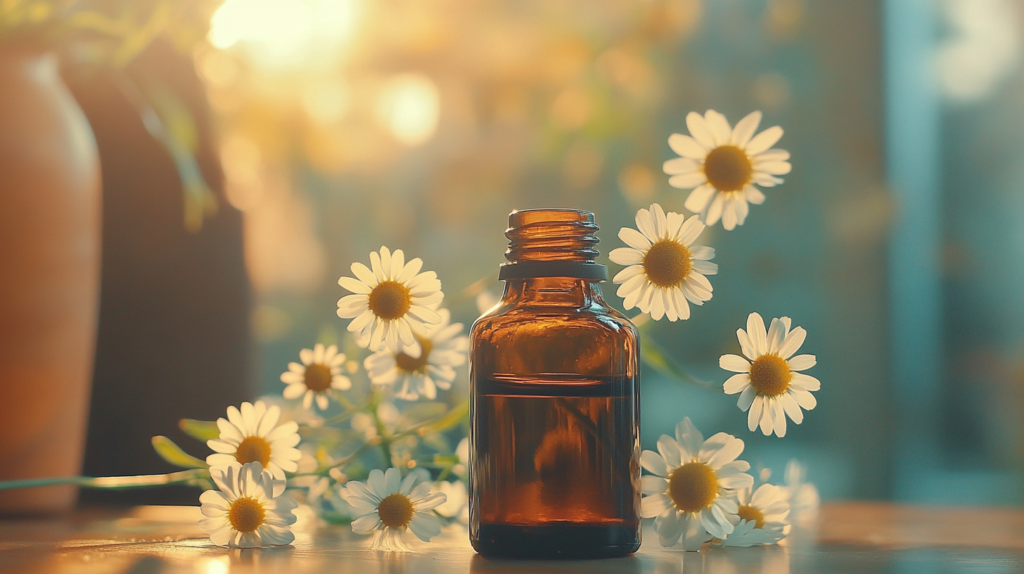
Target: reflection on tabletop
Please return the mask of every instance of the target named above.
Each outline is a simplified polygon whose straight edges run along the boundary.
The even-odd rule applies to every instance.
[[[955,573],[1024,571],[1024,511],[993,509],[948,509],[851,503],[823,505],[819,526],[797,530],[782,546],[754,548],[707,548],[699,553],[661,548],[652,530],[645,530],[645,543],[637,554],[626,558],[592,561],[514,561],[485,559],[473,553],[463,526],[453,527],[429,544],[410,541],[414,552],[389,554],[367,551],[368,537],[355,536],[347,526],[315,526],[311,513],[302,513],[293,547],[252,550],[232,550],[213,546],[197,525],[198,507],[140,507],[123,513],[87,510],[68,517],[43,519],[9,519],[0,521],[0,571],[35,573],[225,574],[232,573],[315,573],[446,574],[452,572],[494,573],[509,572],[649,573],[653,574],[706,573],[713,574],[843,572]]]

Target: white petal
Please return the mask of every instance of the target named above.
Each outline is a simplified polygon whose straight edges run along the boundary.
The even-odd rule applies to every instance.
[[[663,457],[651,450],[644,450],[641,454],[641,466],[653,474],[662,477],[666,477],[669,475],[670,471]]]
[[[730,196],[725,201],[722,213],[722,225],[725,230],[732,230],[737,226],[738,220],[737,211],[735,207],[735,196]]]
[[[765,130],[750,140],[744,149],[749,156],[753,156],[761,153],[772,147],[783,135],[783,129],[778,126],[774,126]]]
[[[666,479],[662,477],[649,475],[645,475],[641,477],[641,490],[642,494],[655,494],[667,492],[668,487],[668,483]]]
[[[615,263],[622,265],[633,265],[642,264],[644,258],[644,254],[637,250],[632,248],[616,248],[609,253],[609,259]]]
[[[716,146],[730,145],[731,141],[732,129],[724,115],[714,110],[708,110],[705,115],[706,123],[713,134],[715,138]]]
[[[747,333],[750,338],[755,353],[758,357],[767,353],[767,335],[763,320],[757,312],[749,314],[747,322]]]
[[[381,526],[378,514],[375,512],[361,516],[352,521],[351,526],[354,533],[361,534],[367,534],[376,530]]]
[[[816,365],[816,359],[814,355],[802,354],[788,359],[789,368],[793,371],[803,371]]]
[[[714,135],[709,128],[704,118],[699,114],[695,112],[690,112],[686,118],[687,127],[692,137],[705,148],[710,150],[716,147]]]
[[[634,284],[632,288],[628,288],[623,291],[623,288],[628,281],[637,277],[643,278],[643,267],[640,265],[633,265],[623,269],[613,277],[613,283],[620,284],[620,292],[617,294],[621,297],[639,285],[638,283]]]
[[[728,354],[722,356],[720,359],[720,368],[737,373],[749,373],[752,364],[747,360],[737,355]]]
[[[762,115],[760,111],[754,111],[747,115],[737,123],[733,131],[731,140],[733,144],[743,150],[756,131],[761,119]]]
[[[655,517],[659,515],[672,505],[671,499],[667,496],[663,494],[654,494],[643,498],[641,502],[641,517],[648,518]]]
[[[787,415],[797,424],[801,424],[803,420],[803,413],[796,401],[792,393],[788,392],[779,397],[779,398]]]
[[[697,171],[699,172],[694,172],[672,176],[668,182],[670,186],[680,189],[689,189],[703,184],[707,182],[707,178],[703,171]]]
[[[806,337],[806,331],[801,327],[797,327],[791,330],[779,350],[779,356],[786,360],[797,351],[803,343]]]
[[[372,292],[372,287],[363,282],[353,278],[347,277],[341,277],[338,282],[340,286],[355,294],[368,294]]]
[[[773,398],[770,402],[771,406],[771,414],[774,430],[777,436],[781,438],[786,435],[787,427],[785,412],[781,403],[777,398]]]
[[[688,157],[679,157],[664,162],[663,167],[664,174],[673,175],[689,174],[694,172],[703,173],[702,163],[696,159]]]
[[[669,547],[675,545],[678,541],[686,525],[684,515],[680,512],[674,509],[669,509],[659,516],[655,526],[661,543],[663,547]]]
[[[757,395],[756,389],[752,386],[747,386],[741,394],[738,400],[737,405],[740,410],[746,412],[750,407]]]
[[[704,211],[715,196],[716,192],[715,188],[710,185],[701,185],[693,190],[688,196],[684,206],[688,210],[695,213],[700,213]]]
[[[801,373],[792,373],[792,378],[790,382],[791,386],[795,389],[798,389],[806,391],[816,391],[820,390],[820,382],[817,378]]]
[[[758,426],[764,406],[764,397],[760,396],[756,396],[754,399],[748,412],[748,429],[753,432]]]
[[[771,354],[777,354],[780,346],[786,335],[786,329],[780,320],[776,318],[773,318],[770,325],[767,336],[767,352]]]
[[[645,236],[633,228],[625,227],[620,229],[618,236],[620,239],[630,247],[642,251],[650,248],[652,244]]]
[[[704,230],[705,226],[700,220],[698,216],[692,216],[683,223],[679,230],[677,241],[685,246],[690,246],[693,242]]]
[[[764,436],[770,436],[774,431],[772,408],[771,400],[767,397],[763,397],[763,408],[760,419],[759,424],[760,429]]]
[[[735,460],[742,452],[744,448],[744,442],[740,439],[724,433],[718,433],[715,437],[711,437],[709,441],[720,435],[725,435],[724,439],[724,444],[707,462],[708,466],[715,470]]]
[[[638,230],[653,242],[658,240],[658,236],[653,217],[649,210],[645,209],[639,209],[635,217],[635,221]]]
[[[725,394],[731,395],[741,392],[750,386],[750,378],[748,374],[744,373],[740,373],[732,376],[725,382],[723,386]]]
[[[791,169],[791,164],[788,162],[773,161],[771,162],[759,162],[755,163],[754,168],[758,171],[774,175],[784,175],[790,173]]]
[[[676,438],[682,449],[688,453],[688,458],[696,457],[704,441],[703,435],[700,432],[692,423],[689,417],[684,417],[676,426],[675,430]]]
[[[439,535],[441,531],[441,523],[437,516],[432,513],[424,513],[416,512],[409,525],[409,529],[422,541],[427,542],[433,537]]]
[[[668,138],[668,143],[671,149],[679,155],[688,158],[702,160],[706,157],[708,150],[693,138],[687,135],[679,134],[673,134]]]
[[[817,403],[815,398],[809,391],[798,389],[793,389],[792,393],[799,406],[805,410],[811,410],[815,408]]]
[[[681,454],[679,444],[672,438],[667,435],[662,435],[657,442],[658,452],[662,455],[668,468],[674,468],[680,466],[681,462]]]
[[[350,267],[353,273],[358,279],[372,288],[376,286],[379,282],[371,270],[361,263],[355,262]]]
[[[706,225],[711,226],[718,222],[721,218],[723,213],[725,201],[723,193],[717,193],[707,208],[706,216],[702,220]]]

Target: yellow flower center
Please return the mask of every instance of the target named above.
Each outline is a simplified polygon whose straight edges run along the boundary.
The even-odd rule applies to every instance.
[[[388,280],[380,283],[373,289],[369,296],[369,307],[377,317],[386,320],[394,320],[402,317],[411,308],[411,294],[408,288],[400,282]]]
[[[669,475],[669,495],[678,510],[686,512],[695,512],[710,507],[716,498],[718,493],[717,475],[709,466],[700,462],[691,462],[677,468]]]
[[[726,145],[714,149],[707,155],[704,165],[704,171],[709,183],[717,189],[724,192],[737,191],[743,189],[751,180],[753,173],[752,163],[746,153],[736,146]]]
[[[398,369],[406,373],[412,373],[424,371],[428,361],[429,355],[432,349],[432,342],[426,339],[416,336],[416,340],[420,344],[421,350],[420,357],[416,358],[410,356],[404,353],[400,353],[395,356],[395,359]]]
[[[673,240],[663,240],[653,244],[644,257],[643,262],[644,273],[649,281],[657,286],[665,288],[677,287],[682,284],[692,269],[692,259],[690,251],[683,245]]]
[[[388,496],[381,501],[378,507],[378,514],[382,523],[387,527],[396,528],[402,528],[408,525],[411,521],[413,517],[413,506],[408,497],[399,493],[395,493]]]
[[[785,393],[792,378],[792,374],[787,361],[775,354],[768,354],[758,357],[751,366],[750,377],[752,386],[757,390],[759,395],[774,397]]]
[[[230,523],[235,530],[245,533],[252,532],[262,525],[265,519],[266,512],[262,504],[252,497],[237,498],[231,505],[229,510],[228,517]]]
[[[758,509],[748,505],[740,505],[738,509],[738,516],[741,520],[750,521],[755,523],[755,528],[758,529],[763,528],[765,519],[763,513]]]
[[[252,462],[260,462],[265,470],[269,464],[271,455],[271,446],[264,438],[257,436],[251,436],[246,438],[241,442],[236,450],[236,459],[242,465]]]
[[[305,370],[304,381],[305,386],[310,390],[316,392],[323,392],[329,388],[333,377],[330,371],[330,368],[325,365],[319,364],[313,364],[307,366]]]

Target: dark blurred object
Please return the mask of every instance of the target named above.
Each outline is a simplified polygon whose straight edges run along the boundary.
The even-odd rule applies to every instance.
[[[85,118],[58,76],[56,58],[36,46],[0,44],[0,306],[0,481],[79,474],[93,354],[100,264],[100,183],[96,147]],[[75,501],[75,487],[59,487],[0,493],[0,513],[70,510]]]
[[[223,200],[223,178],[211,130],[210,114],[205,92],[190,59],[165,42],[156,41],[123,71],[83,72],[67,70],[68,82],[93,126],[100,153],[104,186],[103,262],[100,313],[92,403],[84,473],[95,476],[159,473],[175,470],[155,454],[149,441],[154,434],[167,435],[202,459],[209,449],[181,433],[176,424],[181,417],[211,420],[224,415],[226,407],[248,398],[250,289],[244,265],[241,215]],[[189,112],[197,128],[196,159],[203,176],[218,197],[219,213],[205,222],[200,232],[188,232],[184,226],[182,184],[172,156],[144,127],[137,101],[125,89],[125,80],[142,77],[156,80],[173,93]],[[91,491],[82,493],[82,502],[112,504],[196,504],[199,493],[194,489],[175,487],[165,489],[111,492]]]

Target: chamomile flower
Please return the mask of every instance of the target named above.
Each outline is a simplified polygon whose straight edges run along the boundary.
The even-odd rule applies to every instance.
[[[432,485],[422,473],[412,471],[403,480],[398,468],[389,468],[386,472],[376,469],[371,470],[367,482],[350,481],[340,491],[341,496],[348,502],[356,518],[352,522],[352,530],[359,534],[375,533],[370,550],[399,551],[409,551],[401,536],[407,529],[426,543],[441,532],[440,519],[431,511],[446,501],[445,494],[432,491]]]
[[[816,400],[810,392],[820,390],[820,380],[800,372],[815,366],[816,360],[812,354],[793,356],[805,340],[806,332],[802,327],[791,328],[791,320],[787,317],[773,319],[766,334],[763,318],[758,313],[751,313],[748,318],[746,331],[739,329],[737,334],[743,356],[728,354],[720,358],[720,368],[737,373],[724,383],[725,394],[741,393],[738,402],[739,408],[748,413],[748,427],[752,432],[759,426],[765,437],[774,433],[779,437],[784,437],[787,431],[786,415],[798,425],[803,421],[802,409],[811,410],[816,406]]]
[[[321,344],[316,344],[313,350],[303,349],[300,353],[301,364],[294,362],[289,363],[289,371],[281,375],[281,381],[288,385],[283,392],[284,398],[291,400],[303,396],[303,408],[309,409],[314,400],[320,410],[325,410],[329,405],[329,398],[332,390],[346,390],[351,388],[351,380],[342,374],[342,366],[346,359],[345,354],[339,353],[335,344],[326,348]]]
[[[422,334],[413,332],[420,349],[418,356],[414,357],[404,352],[395,353],[385,349],[366,358],[364,365],[372,383],[378,385],[393,385],[400,383],[394,394],[396,398],[413,401],[422,396],[431,400],[436,398],[438,388],[446,390],[451,388],[451,383],[456,377],[455,367],[465,364],[469,345],[468,337],[460,335],[463,329],[462,323],[450,324],[450,311],[441,308],[438,312],[442,320],[436,325],[427,327]]]
[[[789,535],[790,525],[787,519],[790,510],[790,506],[782,489],[771,484],[763,484],[753,493],[751,488],[742,489],[737,492],[738,511],[732,519],[735,524],[734,531],[724,540],[724,545],[743,547],[776,543]]]
[[[420,273],[423,262],[418,257],[406,263],[402,250],[391,251],[385,246],[378,252],[370,252],[372,270],[361,263],[353,263],[351,269],[355,277],[341,277],[338,284],[353,293],[338,300],[338,317],[353,319],[348,326],[348,331],[357,333],[358,344],[375,352],[385,348],[395,353],[404,352],[412,356],[418,356],[419,349],[412,330],[423,331],[426,326],[438,324],[442,320],[436,309],[443,299],[440,282],[433,271]]]
[[[250,548],[292,544],[294,537],[290,527],[297,521],[293,510],[298,506],[294,499],[283,495],[285,488],[284,481],[277,480],[257,461],[238,466],[228,466],[211,469],[211,477],[219,490],[207,490],[200,496],[201,511],[204,516],[199,522],[201,529],[210,535],[212,541],[215,545],[236,548]]]
[[[766,196],[755,186],[772,187],[783,182],[778,176],[790,173],[789,152],[779,149],[770,149],[783,135],[782,127],[774,126],[754,135],[761,120],[761,113],[756,111],[746,116],[732,129],[725,116],[713,110],[708,110],[704,116],[694,112],[689,113],[686,120],[691,135],[673,134],[669,139],[669,146],[681,157],[664,162],[664,172],[672,176],[668,182],[673,187],[685,189],[694,188],[685,202],[686,209],[699,214],[701,221],[710,226],[721,220],[724,228],[729,231],[744,223],[749,210],[748,203],[762,204]]]
[[[699,306],[712,297],[712,285],[706,276],[717,274],[718,265],[709,261],[714,257],[714,248],[692,245],[694,241],[706,227],[696,216],[686,219],[683,215],[672,212],[666,214],[660,205],[652,204],[649,210],[640,208],[635,218],[638,229],[622,228],[618,237],[630,247],[613,249],[608,256],[613,262],[627,266],[614,277],[613,282],[621,284],[616,294],[624,299],[624,309],[637,307],[657,321],[666,316],[670,321],[689,319],[690,311],[687,301]]]
[[[641,466],[652,474],[641,477],[641,488],[644,495],[641,505],[641,516],[645,518],[656,517],[655,527],[663,546],[674,546],[682,537],[685,550],[698,550],[701,544],[715,537],[725,540],[734,528],[728,517],[739,512],[733,490],[752,487],[753,477],[745,472],[751,468],[747,462],[735,459],[743,452],[744,441],[725,433],[719,433],[706,440],[686,417],[676,426],[676,439],[664,434],[657,443],[659,453],[644,450],[641,456]]]
[[[293,421],[278,425],[281,411],[278,406],[267,407],[263,401],[258,401],[254,404],[244,402],[239,409],[231,405],[227,410],[228,419],[220,418],[216,421],[220,432],[219,438],[208,440],[207,445],[216,452],[208,456],[206,462],[213,468],[228,466],[238,466],[257,461],[278,480],[285,480],[285,472],[296,472],[302,453],[295,447],[300,441],[297,424]]]

